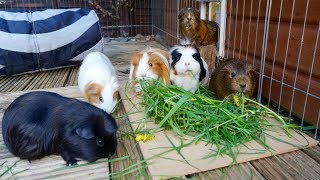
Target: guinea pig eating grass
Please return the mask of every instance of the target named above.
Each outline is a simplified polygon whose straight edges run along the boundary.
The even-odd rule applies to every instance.
[[[78,85],[81,92],[89,103],[94,105],[104,110],[109,113],[113,112],[119,100],[119,85],[116,72],[109,58],[102,53],[98,52],[90,52],[85,58],[80,67],[78,81]]]
[[[187,91],[194,92],[199,88],[199,85],[207,85],[209,76],[209,73],[207,63],[203,60],[197,47],[196,47],[188,41],[182,41],[181,45],[177,45],[172,48],[169,53],[170,55],[170,77],[172,84],[182,88]]]
[[[255,70],[253,66],[248,64],[244,60],[230,59],[226,59],[221,62],[213,72],[210,80],[209,87],[215,94],[219,99],[223,99],[227,96],[234,93],[238,92],[242,92],[246,97],[252,98],[256,94],[257,90],[257,76],[254,70]]]
[[[161,79],[161,80],[164,84],[168,85],[170,84],[169,61],[169,56],[168,52],[158,48],[149,48],[147,49],[142,51],[135,54],[131,60],[131,64],[129,78],[132,83],[134,87],[136,92],[140,92],[141,88],[139,82],[139,80],[152,80]]]
[[[45,156],[53,154],[61,155],[68,165],[77,165],[77,158],[92,162],[100,158],[110,157],[115,153],[117,145],[117,139],[116,134],[117,130],[117,126],[114,119],[106,112],[88,103],[78,100],[61,96],[55,93],[40,91],[36,92],[31,92],[23,95],[14,100],[5,111],[2,123],[2,133],[5,144],[11,153],[23,159],[32,160],[39,159]]]

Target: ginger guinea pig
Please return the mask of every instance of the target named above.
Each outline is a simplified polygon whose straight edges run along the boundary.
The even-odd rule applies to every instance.
[[[140,85],[138,81],[136,80],[146,80],[161,79],[161,80],[164,84],[168,85],[170,84],[169,61],[169,57],[168,52],[165,51],[161,49],[155,48],[149,48],[147,49],[142,51],[134,55],[131,61],[131,64],[129,78],[132,82],[135,88],[135,91],[138,92],[140,91]]]
[[[209,76],[209,73],[207,63],[203,59],[200,54],[198,48],[190,44],[183,44],[172,47],[170,51],[170,77],[172,84],[173,84],[186,90],[187,91],[194,92],[198,89],[199,85],[207,85]]]
[[[107,56],[100,52],[90,52],[85,58],[80,67],[78,81],[78,85],[81,92],[84,96],[87,101],[92,104],[104,110],[109,113],[113,112],[117,103],[119,99],[119,84],[117,78],[116,72],[111,62]]]
[[[250,98],[254,96],[257,91],[257,76],[254,71],[255,70],[253,66],[248,64],[243,60],[232,59],[228,59],[221,62],[218,66],[213,72],[210,80],[209,87],[215,94],[219,99],[223,99],[227,96],[234,93],[238,92],[242,92],[246,96]]]
[[[2,122],[2,133],[5,145],[11,153],[23,159],[34,160],[53,154],[61,155],[68,165],[73,165],[77,164],[77,158],[92,162],[100,158],[105,158],[109,157],[115,153],[117,145],[117,139],[116,134],[117,130],[117,126],[114,119],[106,112],[88,103],[75,99],[64,97],[58,94],[49,92],[39,91],[24,94],[13,101],[5,111]]]
[[[219,24],[213,21],[204,20],[200,19],[200,12],[197,10],[193,8],[183,8],[179,13],[178,17],[179,23],[179,28],[183,36],[188,39],[195,42],[197,46],[204,46],[216,43],[218,41],[219,31]]]

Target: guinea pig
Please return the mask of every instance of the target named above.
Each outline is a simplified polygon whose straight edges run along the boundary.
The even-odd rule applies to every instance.
[[[169,53],[170,55],[170,77],[172,84],[181,87],[187,91],[194,92],[198,89],[199,85],[207,85],[209,76],[208,66],[201,56],[198,48],[191,44],[183,44],[172,47]]]
[[[106,112],[88,103],[74,99],[61,96],[55,93],[40,91],[35,91],[23,95],[14,100],[5,111],[2,123],[2,133],[5,144],[11,153],[23,159],[32,160],[39,159],[45,156],[53,154],[61,155],[68,165],[77,165],[77,158],[92,162],[100,158],[109,157],[115,153],[117,145],[117,139],[116,134],[117,130],[117,126],[114,119]]]
[[[179,28],[181,33],[184,37],[185,38],[192,40],[190,41],[195,41],[196,45],[200,46],[204,46],[216,43],[218,41],[219,29],[219,24],[213,21],[204,20],[200,19],[200,12],[197,10],[193,8],[183,8],[179,13],[178,17],[179,23]]]
[[[85,58],[82,63],[80,67],[78,79],[78,85],[81,92],[84,96],[87,101],[92,104],[104,110],[109,113],[113,112],[117,103],[119,99],[119,84],[117,78],[116,72],[112,64],[107,56],[100,52],[90,52]]]
[[[169,62],[169,53],[161,49],[155,48],[149,48],[147,49],[142,51],[134,55],[132,59],[131,60],[131,64],[129,78],[132,82],[135,88],[136,93],[137,92],[141,91],[139,82],[136,80],[147,80],[158,79],[160,78],[163,83],[167,85],[171,84],[170,83],[170,76],[169,69],[170,71]]]
[[[251,65],[246,63],[246,61],[242,60],[230,59],[226,59],[228,60],[223,60],[213,72],[210,80],[209,87],[215,94],[219,99],[223,99],[227,96],[234,93],[238,92],[242,92],[246,96],[250,98],[254,96],[257,91],[257,76],[255,72],[255,68]]]

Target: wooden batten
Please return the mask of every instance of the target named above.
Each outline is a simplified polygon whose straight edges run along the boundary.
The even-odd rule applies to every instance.
[[[217,54],[216,45],[212,44],[213,45],[201,46],[200,45],[199,50],[202,57],[208,65],[209,72],[210,76],[211,74],[215,68],[215,62]]]

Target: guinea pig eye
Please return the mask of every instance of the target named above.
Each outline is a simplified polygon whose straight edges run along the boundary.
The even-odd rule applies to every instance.
[[[151,63],[149,63],[149,66],[152,67],[154,65]]]
[[[101,102],[103,102],[103,99],[100,95],[99,100]]]
[[[236,74],[235,72],[231,72],[230,75],[231,78],[233,78],[237,75]]]
[[[102,139],[98,138],[97,137],[96,142],[97,146],[102,147],[104,146],[104,143]]]

